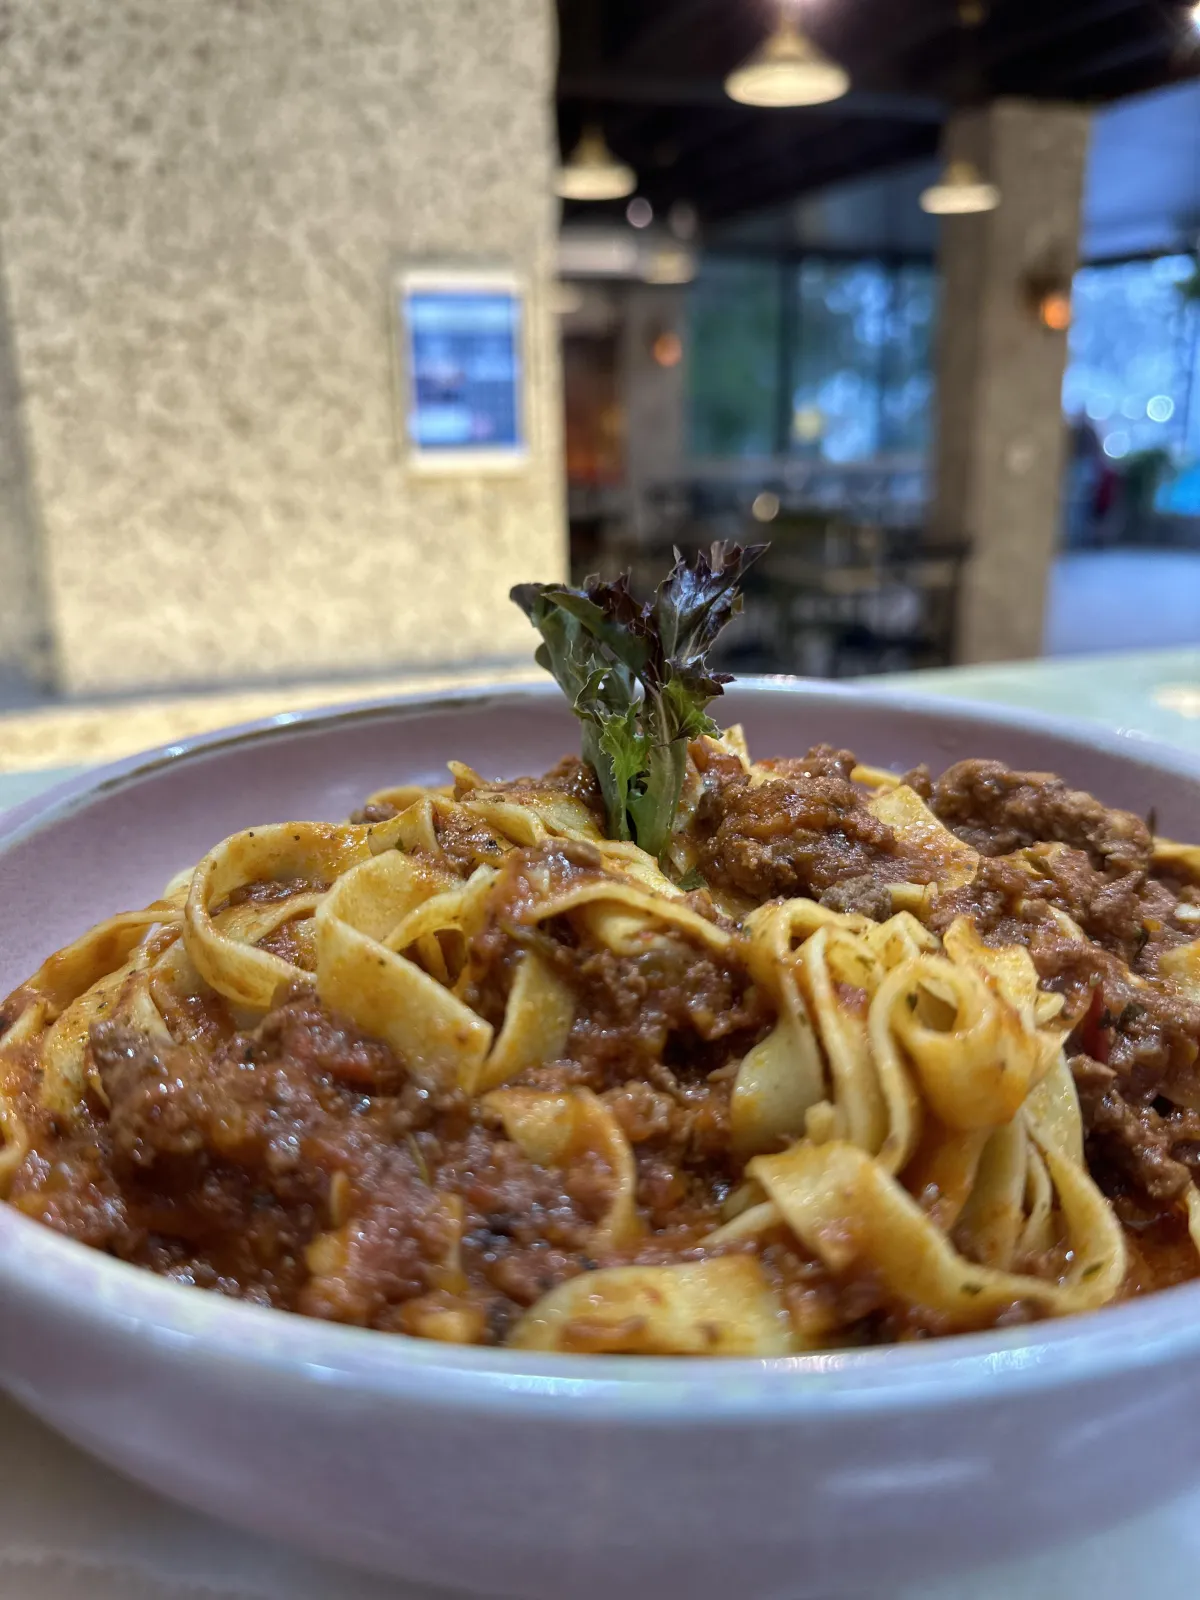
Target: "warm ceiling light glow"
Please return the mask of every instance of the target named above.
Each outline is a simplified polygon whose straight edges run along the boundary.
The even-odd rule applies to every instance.
[[[932,215],[956,215],[987,212],[995,209],[1001,202],[1000,190],[995,185],[985,180],[973,162],[966,160],[953,160],[947,166],[939,182],[922,193],[920,203],[923,210]]]
[[[1191,17],[1194,25],[1200,30],[1200,2],[1191,8]]]
[[[725,83],[726,93],[736,102],[757,107],[786,107],[816,105],[834,101],[845,95],[850,86],[849,76],[843,68],[828,57],[786,16],[774,32],[747,61],[729,75]]]
[[[612,154],[599,127],[587,127],[567,162],[560,167],[556,177],[556,192],[563,199],[579,201],[605,201],[622,199],[633,193],[637,180],[633,170]]]
[[[645,281],[651,284],[665,286],[690,284],[695,276],[695,261],[691,252],[685,249],[665,247],[654,250],[644,265],[642,276]]]

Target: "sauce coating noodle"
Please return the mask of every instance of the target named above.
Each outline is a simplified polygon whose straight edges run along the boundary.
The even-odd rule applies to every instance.
[[[384,790],[352,822],[257,826],[225,840],[144,911],[120,913],[50,958],[0,1007],[0,1191],[11,1205],[72,1237],[177,1280],[286,1309],[434,1339],[570,1352],[768,1356],[953,1333],[1087,1310],[1200,1273],[1200,1204],[1193,1178],[1200,1142],[1200,850],[1153,838],[1141,823],[1047,777],[966,761],[943,776],[886,773],[824,746],[799,759],[754,763],[737,729],[689,746],[684,826],[656,861],[628,841],[608,840],[592,772],[569,760],[545,778],[495,784],[455,762],[452,787]]]

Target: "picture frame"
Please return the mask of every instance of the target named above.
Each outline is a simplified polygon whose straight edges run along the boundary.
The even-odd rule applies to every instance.
[[[392,281],[395,369],[400,433],[408,469],[422,475],[512,474],[526,470],[530,457],[528,388],[528,290],[517,271],[496,266],[445,263],[411,263],[397,268]]]

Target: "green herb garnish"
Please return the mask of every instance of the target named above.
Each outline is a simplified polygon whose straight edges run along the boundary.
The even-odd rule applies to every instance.
[[[724,627],[741,609],[740,581],[767,547],[716,543],[690,565],[676,552],[676,564],[651,603],[640,605],[631,592],[628,572],[610,584],[592,576],[581,590],[561,585],[524,584],[510,593],[544,637],[535,659],[558,681],[583,726],[583,757],[596,771],[604,797],[612,837],[635,842],[655,858],[661,856],[670,840],[686,774],[688,740],[720,731],[705,710],[731,676],[709,670],[706,654]]]

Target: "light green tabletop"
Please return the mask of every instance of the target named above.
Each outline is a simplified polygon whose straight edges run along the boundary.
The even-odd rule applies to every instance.
[[[1117,727],[1137,730],[1153,738],[1200,750],[1200,649],[1191,648],[1148,653],[1082,657],[905,674],[870,680],[875,687],[912,690],[1037,710],[1055,715],[1084,718]]]
[[[1112,726],[1138,730],[1152,737],[1200,751],[1200,649],[1180,649],[1152,653],[1086,657],[898,675],[869,680],[871,686],[964,698],[1088,719]],[[0,810],[47,789],[80,768],[58,768],[0,774]],[[120,707],[113,707],[113,717],[120,717]]]
[[[15,773],[0,773],[0,810],[4,810],[40,793],[82,769],[75,767],[66,767]]]

